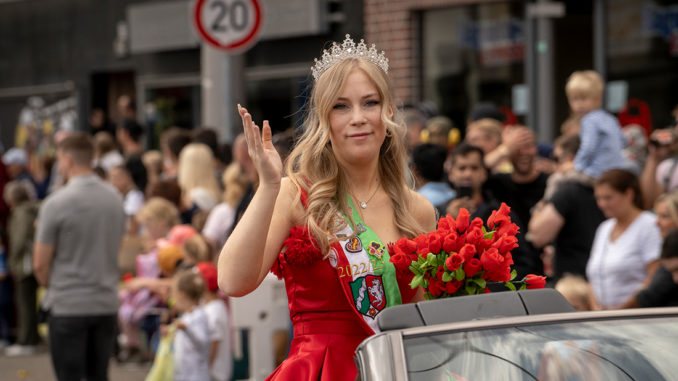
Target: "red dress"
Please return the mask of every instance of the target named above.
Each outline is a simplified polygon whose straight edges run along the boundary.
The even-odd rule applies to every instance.
[[[287,263],[284,253],[279,255],[278,264],[285,282],[291,319],[294,327],[294,336],[288,357],[266,380],[355,380],[358,372],[353,359],[353,354],[359,343],[370,335],[361,324],[348,303],[340,284],[336,269],[331,266],[328,260],[318,260],[309,265],[298,265]]]
[[[329,259],[325,259],[310,239],[308,231],[305,227],[294,226],[283,245],[285,249],[279,255],[271,270],[277,276],[284,279],[287,293],[291,320],[293,324],[294,335],[288,357],[266,380],[292,380],[296,381],[313,380],[356,380],[357,370],[353,357],[356,347],[373,332],[353,306],[355,302],[347,293],[346,284],[341,283],[335,255],[332,265]],[[409,278],[394,277],[400,300],[404,303],[412,299],[416,292],[409,287]],[[302,191],[302,202],[306,207],[306,192]],[[383,259],[388,263],[388,255],[387,250]],[[359,216],[354,213],[354,218],[359,220]],[[333,246],[340,251],[340,247]],[[347,274],[341,272],[342,277]]]

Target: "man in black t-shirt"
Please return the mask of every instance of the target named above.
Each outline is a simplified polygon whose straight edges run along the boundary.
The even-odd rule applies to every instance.
[[[518,217],[515,223],[519,226],[522,236],[526,233],[534,205],[543,197],[546,186],[547,174],[539,172],[535,165],[535,161],[537,154],[537,148],[532,131],[524,126],[510,128],[525,130],[530,139],[523,143],[513,151],[509,158],[513,167],[513,172],[509,174],[496,174],[491,176],[486,185],[487,189],[501,202],[505,202]],[[541,251],[527,241],[523,248],[525,258],[531,258],[527,271],[538,274],[543,274],[543,267],[540,257]]]
[[[535,165],[535,161],[537,154],[537,147],[535,142],[533,133],[525,127],[510,127],[512,128],[528,130],[531,139],[518,148],[511,154],[509,158],[513,167],[513,172],[509,174],[496,174],[491,176],[488,181],[486,186],[500,202],[505,202],[520,219],[519,226],[522,232],[526,232],[531,214],[531,210],[538,201],[542,199],[546,186],[548,175],[538,171]]]

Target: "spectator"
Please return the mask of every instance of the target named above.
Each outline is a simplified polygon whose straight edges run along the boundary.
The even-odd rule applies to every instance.
[[[647,286],[619,307],[622,308],[653,307],[678,306],[678,268],[676,258],[678,254],[678,192],[673,194],[660,196],[655,205],[655,210],[657,217],[657,222],[663,242],[660,258],[660,264],[650,282]]]
[[[155,183],[149,184],[148,199],[155,197],[163,198],[169,201],[179,210],[182,208],[181,191],[180,187],[175,179],[167,179],[165,180],[161,180]]]
[[[214,160],[211,152],[206,145],[199,143],[191,143],[184,148],[179,156],[178,179],[178,183],[182,190],[182,200],[185,212],[182,215],[182,220],[186,223],[191,223],[193,214],[199,210],[208,212],[217,204],[221,191],[214,175]]]
[[[211,342],[208,318],[204,308],[199,305],[207,287],[202,277],[193,271],[178,273],[174,278],[172,288],[172,295],[175,302],[174,307],[182,316],[175,322],[177,329],[173,345],[174,351],[173,355],[174,361],[174,381],[210,381],[210,375],[209,361]]]
[[[151,150],[146,152],[142,156],[142,161],[145,167],[147,175],[147,184],[146,189],[143,189],[144,193],[148,194],[151,186],[157,182],[161,181],[163,168],[163,160],[161,152],[156,150]]]
[[[211,211],[203,228],[202,233],[215,252],[218,252],[223,246],[227,239],[233,225],[235,217],[235,211],[238,204],[242,198],[249,184],[247,176],[239,163],[233,162],[227,168],[223,176],[224,190],[221,203],[214,207]]]
[[[568,274],[559,280],[555,285],[555,289],[562,294],[569,303],[578,311],[591,311],[590,300],[590,287],[587,281],[583,277],[571,275]]]
[[[602,174],[596,181],[594,190],[598,205],[608,219],[598,226],[586,270],[587,276],[592,288],[591,303],[593,309],[610,308],[619,306],[635,293],[645,281],[651,278],[658,265],[661,238],[654,214],[642,210],[642,197],[637,177],[630,172],[619,169],[613,169]]]
[[[232,371],[232,363],[230,333],[230,320],[227,305],[218,295],[217,269],[212,262],[201,262],[196,265],[196,267],[205,281],[206,289],[204,296],[204,303],[203,308],[207,317],[210,336],[210,342],[209,363],[211,376],[211,380],[216,381],[226,381],[231,379]]]
[[[107,120],[106,115],[103,109],[97,107],[92,109],[89,120],[90,129],[90,133],[94,136],[100,132],[106,132],[112,136],[115,134],[115,127]]]
[[[124,119],[118,126],[116,132],[116,138],[122,149],[125,158],[135,155],[141,155],[143,152],[143,148],[141,142],[141,138],[143,134],[143,128],[133,119]]]
[[[11,181],[7,184],[4,191],[4,199],[11,209],[10,220],[8,226],[9,246],[8,250],[9,258],[9,268],[14,281],[15,301],[17,313],[18,332],[16,344],[6,349],[6,355],[27,355],[35,352],[35,347],[39,342],[36,301],[37,282],[33,274],[32,264],[33,242],[35,230],[34,226],[40,204],[32,200],[30,186],[24,182]]]
[[[93,167],[102,167],[107,174],[114,166],[123,165],[125,160],[117,149],[116,143],[112,135],[105,131],[101,131],[94,135],[94,149],[95,147],[94,156]]]
[[[127,159],[124,165],[120,165],[112,168],[109,174],[109,182],[119,191],[123,198],[124,206],[124,211],[127,216],[127,231],[131,234],[135,234],[138,230],[137,222],[135,216],[144,203],[145,197],[134,177],[136,177],[142,186],[145,182],[143,179],[145,176],[145,168],[138,157],[134,157]]]
[[[28,168],[28,156],[25,150],[20,148],[12,148],[3,155],[2,159],[11,180],[27,182],[26,183],[32,185],[32,197],[37,197],[34,180],[30,174]]]
[[[487,187],[500,202],[505,202],[519,218],[518,225],[521,231],[527,231],[527,226],[529,222],[532,208],[543,197],[548,176],[538,171],[535,165],[537,153],[537,148],[533,132],[525,127],[512,127],[523,130],[520,134],[525,134],[528,138],[512,152],[509,158],[513,171],[509,174],[502,173],[491,175],[488,181]]]
[[[644,197],[644,205],[647,209],[651,208],[658,196],[664,193],[671,193],[678,188],[678,157],[676,157],[676,150],[678,147],[678,141],[675,130],[667,128],[653,131],[650,137],[647,159],[641,177],[641,187]]]
[[[580,131],[581,145],[574,162],[575,170],[595,179],[602,173],[610,169],[623,167],[627,166],[622,155],[622,150],[627,143],[617,119],[605,111],[601,109],[604,85],[598,73],[589,69],[588,71],[575,71],[569,78],[566,85],[566,92],[571,109],[575,117],[581,117],[580,124]]]
[[[501,123],[495,119],[491,118],[485,118],[474,121],[467,126],[466,137],[465,139],[467,143],[480,147],[484,153],[485,166],[493,173],[510,173],[513,169],[508,158],[520,147],[529,143],[529,139],[534,139],[526,133],[525,129],[518,129],[509,127],[503,128]]]
[[[406,106],[403,111],[404,121],[407,129],[406,136],[406,144],[408,152],[412,152],[415,146],[420,145],[420,140],[421,132],[424,128],[426,124],[426,118],[424,114],[415,107],[411,106]]]
[[[160,141],[161,149],[163,157],[164,172],[166,179],[176,179],[177,175],[178,161],[181,152],[186,145],[190,144],[192,139],[189,132],[179,127],[172,127],[162,133]]]
[[[471,219],[479,217],[486,222],[493,210],[499,209],[500,205],[490,192],[485,191],[483,187],[487,178],[487,171],[483,164],[483,153],[481,148],[461,143],[451,154],[451,168],[449,178],[457,190],[457,197],[450,202],[447,207],[447,213],[456,218],[461,207],[467,209],[471,215]],[[532,253],[526,250],[526,243],[522,234],[517,235],[519,247],[513,250],[513,258],[519,279],[535,268],[532,258]],[[511,210],[510,215],[512,220],[517,221],[518,217]],[[463,190],[464,187],[469,191]]]
[[[450,201],[455,198],[456,193],[445,180],[444,164],[447,156],[447,150],[442,146],[430,143],[425,143],[415,147],[412,153],[413,170],[417,191],[432,203],[440,215],[444,214],[445,208]]]
[[[459,139],[459,130],[455,127],[453,123],[449,118],[442,116],[439,116],[429,119],[426,124],[426,128],[422,132],[422,141],[440,146],[446,149],[455,145]]]
[[[46,199],[39,212],[34,253],[34,271],[37,282],[48,289],[42,306],[49,312],[49,343],[53,366],[58,380],[107,379],[108,361],[112,354],[116,328],[118,272],[117,259],[120,243],[124,233],[125,216],[121,197],[113,187],[100,180],[92,171],[93,146],[89,136],[83,133],[73,133],[60,143],[57,150],[59,169],[68,182],[63,188]]]
[[[521,235],[526,234],[533,207],[542,199],[546,186],[548,175],[537,170],[535,163],[537,152],[537,148],[533,132],[525,127],[511,127],[516,130],[522,129],[521,133],[529,138],[513,150],[509,157],[513,170],[509,175],[501,173],[490,176],[486,186],[499,202],[505,202],[518,217],[514,222],[519,226]],[[544,270],[540,257],[540,252],[528,242],[522,248],[523,256],[519,262],[525,273],[542,274]]]
[[[573,173],[572,164],[578,148],[579,140],[578,135],[567,135],[557,138],[554,149],[554,155],[558,163],[558,170],[549,178],[544,200],[536,205],[531,217],[528,227],[527,239],[536,247],[541,248],[553,242],[555,256],[553,260],[553,280],[557,282],[565,273],[586,277],[586,268],[596,230],[599,224],[605,219],[595,200],[592,186],[587,182],[579,182],[577,176],[567,177],[566,173]]]

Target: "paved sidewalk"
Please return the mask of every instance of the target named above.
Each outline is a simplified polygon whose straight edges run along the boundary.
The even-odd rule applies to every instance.
[[[48,381],[55,380],[50,359],[48,353],[44,352],[31,356],[13,357],[8,357],[0,354],[0,381]],[[150,368],[150,363],[146,365],[127,364],[121,365],[112,360],[109,367],[109,381],[143,381]]]

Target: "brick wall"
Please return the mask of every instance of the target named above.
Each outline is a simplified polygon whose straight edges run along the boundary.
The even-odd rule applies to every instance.
[[[384,50],[390,61],[390,68],[389,73],[395,86],[397,98],[404,102],[417,102],[421,99],[419,78],[421,69],[419,65],[420,37],[418,33],[419,27],[416,15],[418,11],[441,7],[486,2],[491,1],[447,0],[364,0],[365,41],[369,44],[376,44],[378,50]]]

